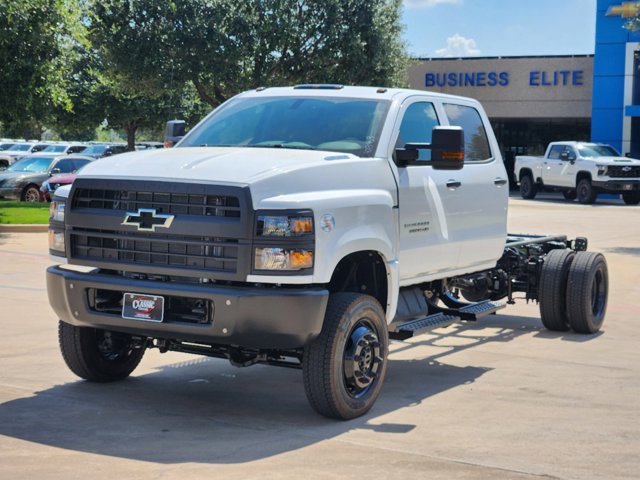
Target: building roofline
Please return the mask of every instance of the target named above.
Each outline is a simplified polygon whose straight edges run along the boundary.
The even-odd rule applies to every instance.
[[[569,54],[565,55],[536,55],[514,56],[488,56],[466,57],[422,57],[414,58],[414,60],[423,61],[437,61],[482,60],[509,59],[529,59],[552,58],[593,58],[595,54]]]

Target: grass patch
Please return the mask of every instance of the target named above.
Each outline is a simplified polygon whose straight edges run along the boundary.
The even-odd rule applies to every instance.
[[[49,203],[45,202],[37,203],[31,203],[15,201],[0,201],[0,224],[48,224],[49,218]]]

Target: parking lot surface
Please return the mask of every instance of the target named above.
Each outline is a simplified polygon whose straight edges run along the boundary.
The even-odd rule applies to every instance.
[[[79,380],[65,367],[57,346],[57,321],[47,302],[44,272],[49,263],[45,233],[0,233],[0,304],[3,339],[0,351],[0,479],[146,478],[307,479],[322,478],[489,479],[561,478],[637,479],[640,472],[640,207],[623,206],[618,200],[602,200],[590,207],[544,195],[532,202],[511,198],[509,230],[514,233],[559,234],[589,237],[589,249],[604,252],[610,268],[610,297],[603,332],[591,336],[548,332],[541,327],[537,305],[522,301],[478,322],[449,327],[391,346],[389,373],[381,396],[369,415],[349,422],[332,421],[316,415],[306,403],[300,370],[261,366],[239,369],[222,360],[149,350],[140,366],[128,380],[113,384],[92,384]]]

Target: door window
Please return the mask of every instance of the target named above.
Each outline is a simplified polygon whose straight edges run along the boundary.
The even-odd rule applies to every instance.
[[[492,157],[489,145],[488,137],[479,113],[475,108],[463,105],[449,104],[444,104],[445,111],[449,120],[450,125],[462,127],[464,132],[465,148],[465,161],[469,162],[489,160]]]
[[[59,170],[60,173],[70,173],[74,171],[75,167],[73,161],[69,159],[65,159],[58,162],[54,165],[54,168]]]
[[[429,102],[417,102],[410,105],[406,110],[401,124],[398,138],[396,142],[396,148],[400,148],[409,143],[431,143],[433,127],[439,125],[438,118],[433,104]],[[427,149],[421,149],[419,152],[419,160],[431,160],[431,151]]]

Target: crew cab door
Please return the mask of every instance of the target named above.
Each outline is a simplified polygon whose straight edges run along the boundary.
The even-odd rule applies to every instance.
[[[398,167],[400,236],[400,259],[401,284],[410,284],[422,279],[426,280],[430,277],[441,278],[443,272],[455,270],[457,266],[461,240],[465,226],[461,215],[465,209],[464,200],[458,188],[449,182],[455,182],[458,173],[444,170],[434,170],[427,162],[423,165],[417,164]],[[408,143],[431,143],[433,127],[441,124],[442,110],[438,113],[436,104],[427,98],[413,97],[404,102],[400,110],[399,129],[396,135],[395,147],[400,148]],[[431,156],[430,150],[420,150],[420,160],[429,160]]]
[[[460,184],[456,188],[456,224],[457,240],[460,246],[460,253],[457,265],[459,270],[470,272],[493,267],[503,253],[506,237],[508,194],[509,187],[506,171],[491,127],[484,111],[474,102],[457,99],[456,103],[442,101],[448,124],[463,127],[465,142],[465,161],[463,169],[449,173]]]
[[[544,185],[562,187],[575,187],[575,172],[576,152],[571,146],[559,144],[560,145],[553,145],[549,150],[548,156],[543,161],[542,177]]]

